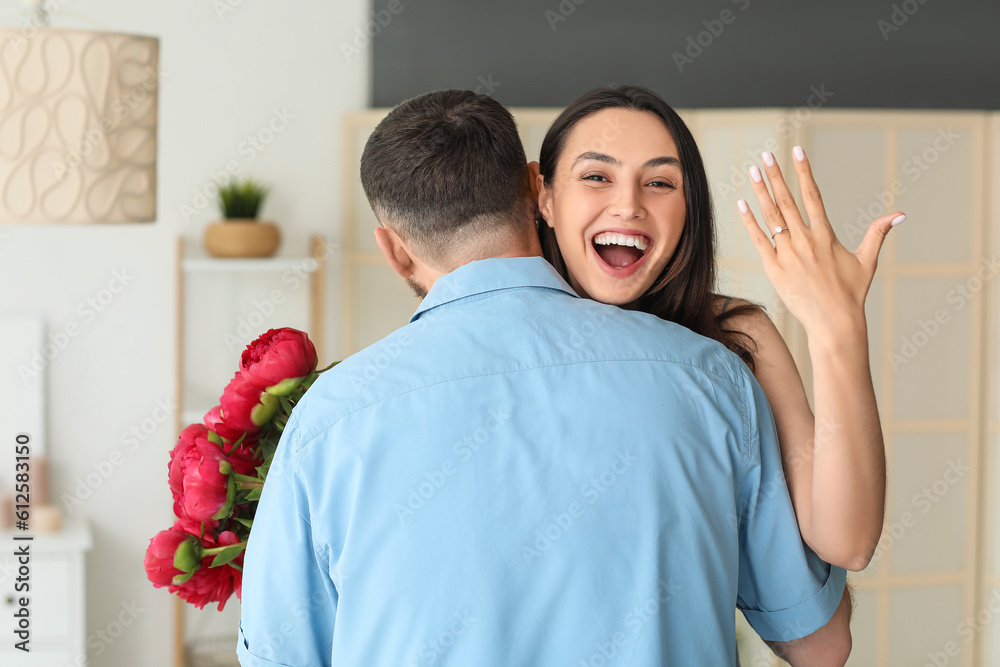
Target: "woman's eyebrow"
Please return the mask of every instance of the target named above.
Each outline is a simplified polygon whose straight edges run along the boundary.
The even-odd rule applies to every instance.
[[[671,156],[659,156],[651,159],[644,163],[643,168],[647,168],[668,165],[680,168],[681,164],[678,158]]]
[[[584,152],[575,159],[573,164],[574,166],[581,161],[590,160],[606,163],[619,168],[623,166],[619,160],[605,153],[593,152]],[[660,156],[647,160],[643,165],[643,169],[666,165],[673,166],[680,168],[680,162],[677,157],[669,156]]]
[[[602,162],[609,164],[613,166],[621,167],[622,163],[615,158],[607,154],[596,152],[584,152],[575,159],[573,164],[574,166],[581,161],[590,160]]]

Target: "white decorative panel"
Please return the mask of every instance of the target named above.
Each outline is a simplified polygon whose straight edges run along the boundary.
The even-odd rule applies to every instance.
[[[900,130],[898,134],[898,149],[894,189],[899,193],[895,207],[909,213],[907,228],[896,239],[897,260],[901,263],[966,263],[973,260],[973,240],[977,229],[971,222],[981,207],[976,198],[979,188],[975,175],[980,172],[981,133],[977,131],[980,120],[970,128],[968,123],[960,123],[952,115],[927,128]]]
[[[983,631],[983,655],[979,664],[984,667],[1000,664],[1000,572],[1000,339],[1000,275],[991,270],[987,284],[988,301],[990,305],[985,329],[986,333],[988,380],[987,408],[984,418],[988,425],[989,455],[986,460],[989,466],[986,473],[986,496],[983,500],[986,530],[983,540],[985,563],[984,599],[980,606],[990,610],[993,620]],[[986,254],[995,262],[1000,256],[1000,113],[992,113],[990,117],[987,151],[988,169],[991,179],[987,184],[988,202],[987,213],[989,241]]]
[[[962,571],[967,557],[968,533],[975,527],[969,524],[966,510],[967,494],[975,473],[969,458],[964,434],[900,434],[894,436],[892,464],[889,471],[893,530],[897,535],[888,554],[891,573],[898,574]]]
[[[34,35],[18,29],[0,29],[0,222],[68,223],[91,222],[139,222],[156,220],[156,158],[157,94],[159,74],[157,39],[130,35],[40,28]]]
[[[957,586],[936,586],[923,588],[902,588],[890,592],[889,615],[889,642],[888,667],[921,667],[927,664],[934,665],[929,656],[936,656],[949,648],[949,643],[954,642],[958,650],[956,656],[946,656],[944,664],[954,666],[969,664],[973,646],[965,642],[956,630],[963,617],[963,597],[961,588]]]
[[[970,391],[970,373],[976,351],[970,344],[972,317],[976,305],[972,302],[956,305],[957,288],[966,279],[953,277],[908,277],[896,279],[893,337],[890,361],[890,367],[894,375],[894,402],[891,415],[898,419],[951,419],[968,418],[974,405]]]

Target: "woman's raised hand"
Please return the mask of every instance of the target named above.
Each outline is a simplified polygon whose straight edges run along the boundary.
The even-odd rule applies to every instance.
[[[767,276],[787,308],[802,323],[811,342],[817,337],[834,339],[864,331],[864,303],[875,272],[879,253],[889,229],[906,219],[900,212],[885,215],[873,221],[858,248],[852,253],[845,248],[837,238],[826,214],[819,189],[814,180],[809,163],[801,147],[793,148],[795,168],[809,224],[804,221],[772,153],[762,154],[767,180],[765,184],[759,167],[750,168],[752,186],[771,238],[765,234],[744,199],[737,202],[742,220],[756,249],[761,256]]]

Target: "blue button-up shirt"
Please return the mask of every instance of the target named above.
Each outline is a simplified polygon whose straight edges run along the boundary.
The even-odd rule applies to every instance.
[[[471,666],[730,665],[737,663],[733,611],[738,606],[763,639],[787,640],[808,635],[828,622],[842,597],[846,573],[821,561],[801,541],[785,483],[772,418],[763,393],[745,365],[722,345],[654,316],[580,299],[541,257],[474,261],[438,279],[409,324],[322,375],[296,407],[281,439],[261,497],[245,558],[238,653],[243,665],[376,667]]]

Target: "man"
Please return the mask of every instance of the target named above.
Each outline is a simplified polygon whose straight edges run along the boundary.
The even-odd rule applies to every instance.
[[[822,562],[802,544],[784,482],[773,423],[763,393],[741,361],[718,344],[658,318],[579,298],[540,256],[523,150],[511,115],[492,98],[464,91],[440,91],[409,100],[392,111],[372,133],[361,160],[362,184],[382,225],[376,239],[392,267],[424,298],[409,324],[321,376],[297,407],[285,430],[262,494],[245,558],[239,655],[243,665],[362,666],[736,665],[733,608],[738,605],[761,636],[792,664],[843,665],[851,648],[845,573]]]

